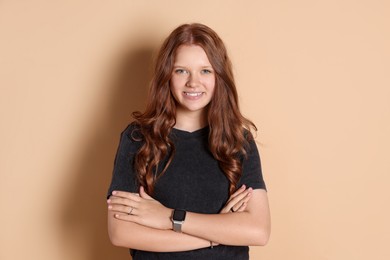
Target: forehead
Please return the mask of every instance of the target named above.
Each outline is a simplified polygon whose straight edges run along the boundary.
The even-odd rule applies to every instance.
[[[209,66],[211,65],[207,56],[207,55],[202,47],[198,45],[182,45],[176,50],[175,55],[175,64],[185,63],[187,64],[194,65]]]

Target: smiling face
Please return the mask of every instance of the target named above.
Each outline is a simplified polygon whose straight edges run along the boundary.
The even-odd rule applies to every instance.
[[[176,50],[173,69],[170,84],[171,92],[177,103],[176,113],[196,113],[200,116],[205,115],[207,105],[210,103],[214,92],[215,84],[215,73],[203,48],[197,45],[182,45]]]

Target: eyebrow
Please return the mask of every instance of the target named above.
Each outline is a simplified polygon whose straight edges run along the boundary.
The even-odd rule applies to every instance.
[[[188,68],[186,66],[176,65],[174,65],[173,68]],[[214,67],[210,66],[206,65],[208,66],[201,66],[201,68],[211,68],[211,69]]]

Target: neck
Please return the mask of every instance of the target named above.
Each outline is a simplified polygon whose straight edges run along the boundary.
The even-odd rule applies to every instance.
[[[191,132],[198,130],[208,125],[207,118],[207,114],[205,110],[200,111],[188,112],[180,111],[179,108],[176,112],[176,123],[174,127],[175,128],[177,129],[186,131]]]

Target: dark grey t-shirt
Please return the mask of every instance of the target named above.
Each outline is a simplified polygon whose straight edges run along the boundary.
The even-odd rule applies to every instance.
[[[208,138],[209,128],[205,127],[194,132],[188,132],[176,129],[172,129],[170,137],[174,144],[176,149],[174,157],[166,172],[158,178],[153,196],[157,200],[167,207],[172,208],[178,208],[197,213],[216,214],[222,209],[229,197],[229,183],[217,162],[208,149]],[[107,196],[115,190],[119,190],[138,193],[139,187],[133,167],[133,160],[135,155],[142,143],[141,141],[134,141],[131,136],[135,126],[131,124],[122,132],[119,146],[115,160],[112,179]],[[183,259],[187,260],[198,259],[244,260],[249,258],[247,246],[230,246],[220,245],[213,248],[207,248],[189,251],[163,253],[132,250],[133,260],[148,259]],[[248,158],[243,160],[243,172],[238,187],[243,184],[254,189],[266,189],[262,175],[259,155],[255,142],[251,140],[248,150]],[[159,165],[159,170],[163,169],[165,162]]]

